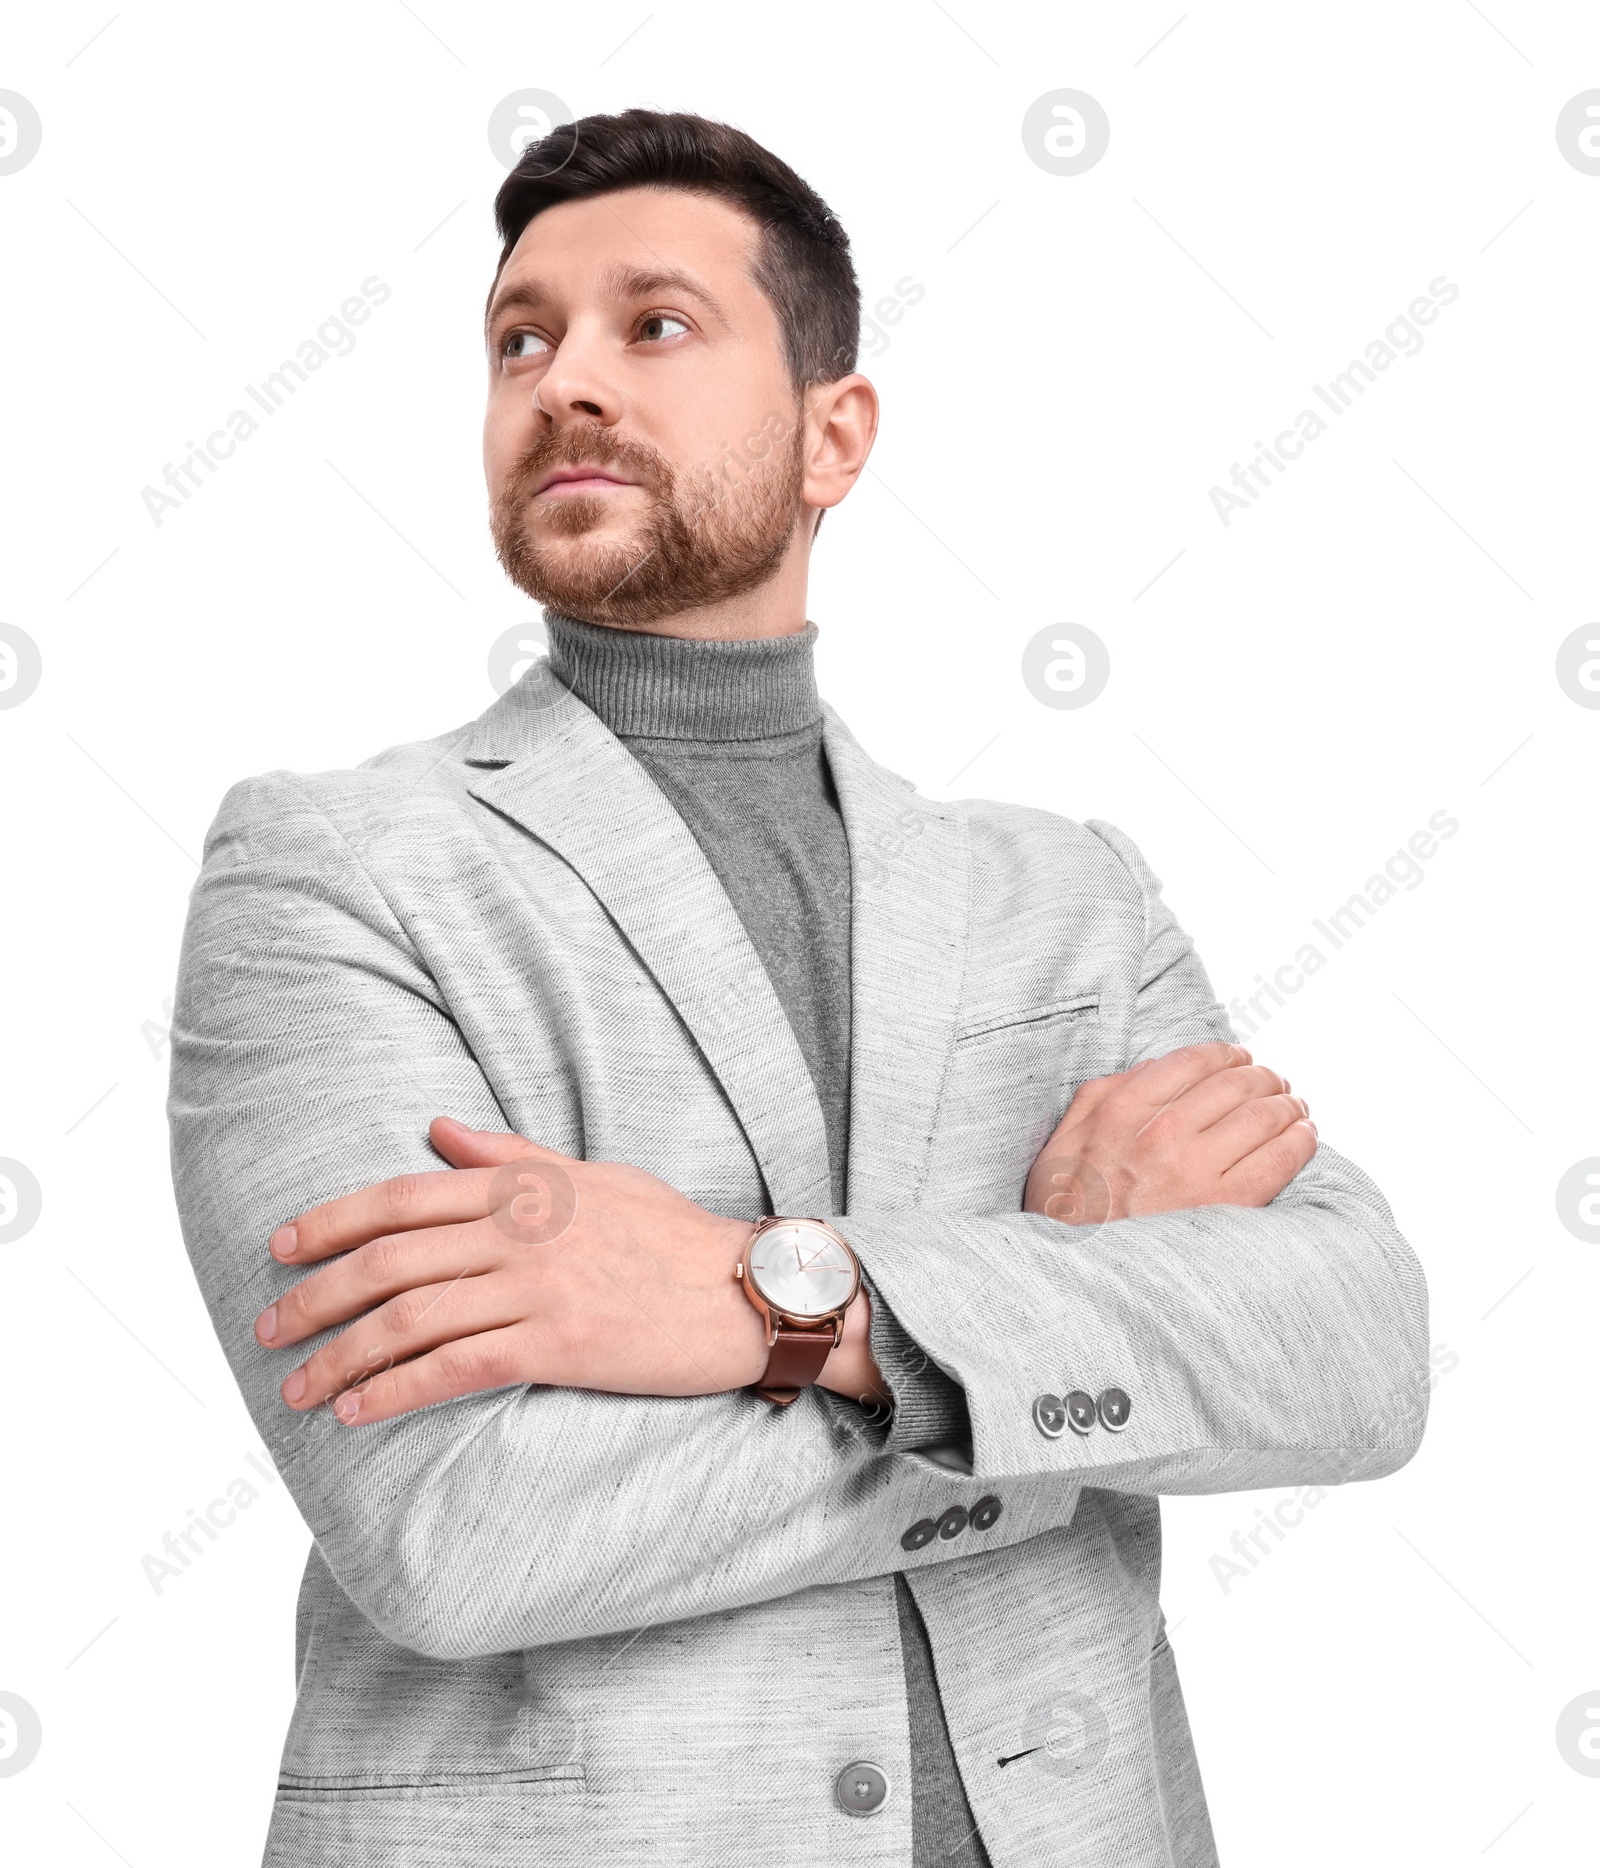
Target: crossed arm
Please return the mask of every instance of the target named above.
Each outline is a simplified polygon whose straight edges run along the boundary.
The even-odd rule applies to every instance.
[[[727,1279],[735,1234],[635,1169],[538,1156],[582,1191],[570,1247],[524,1251],[517,1278],[473,1255],[517,1244],[494,1230],[490,1211],[536,1235],[550,1216],[488,1200],[482,1155],[440,1172],[428,1124],[446,1109],[477,1133],[444,1144],[490,1148],[505,1116],[410,938],[321,809],[287,780],[236,787],[212,832],[186,935],[174,1023],[171,1114],[175,1189],[186,1242],[218,1334],[256,1423],[339,1585],[379,1630],[403,1646],[441,1658],[499,1653],[677,1621],[948,1557],[942,1544],[907,1557],[898,1536],[959,1483],[926,1461],[903,1457],[879,1414],[831,1394],[782,1410],[735,1391],[760,1371],[755,1313]],[[1420,1271],[1373,1184],[1326,1145],[1296,1174],[1312,1143],[1302,1110],[1285,1099],[1276,1136],[1215,1169],[1214,1187],[1259,1152],[1268,1177],[1247,1205],[1180,1188],[1175,1132],[1223,1139],[1291,1094],[1219,1050],[1212,1069],[1180,1094],[1155,1096],[1142,1120],[1131,1087],[1168,1065],[1154,1061],[1079,1093],[1057,1138],[1074,1167],[1045,1152],[1022,1212],[977,1217],[936,1208],[834,1217],[904,1331],[965,1393],[974,1446],[972,1485],[1004,1489],[1008,1509],[989,1538],[1003,1544],[1070,1522],[1084,1484],[1146,1494],[1370,1479],[1405,1463],[1420,1439],[1426,1383],[1426,1304]],[[1148,1059],[1223,1037],[1209,982],[1134,851],[1116,845],[1147,899],[1147,946],[1131,1054]],[[287,1291],[324,1275],[398,1277],[394,1297],[346,1296],[350,1318],[399,1302],[399,1323],[426,1334],[432,1309],[494,1297],[501,1310],[451,1311],[447,1339],[385,1367],[390,1349],[358,1334],[326,1367],[305,1355]],[[1042,1439],[1028,1415],[1031,1398],[1066,1374],[1133,1392],[1137,1412],[1123,1434]],[[1099,1224],[1058,1222],[1092,1218],[1117,1112],[1138,1131],[1119,1206]],[[423,1406],[395,1384],[422,1379],[435,1355],[463,1386],[449,1406]],[[679,1244],[671,1254],[639,1241],[633,1219],[646,1208]],[[260,1313],[282,1305],[288,1348],[268,1347],[252,1327]],[[470,1215],[439,1221],[419,1205],[448,1186]],[[291,1256],[276,1258],[266,1242],[288,1214],[300,1214]],[[353,1432],[322,1401],[363,1385]],[[873,1390],[869,1367],[829,1374],[850,1397]],[[460,1365],[484,1339],[524,1360]],[[387,1191],[338,1201],[360,1167]],[[1202,1122],[1207,1098],[1242,1091],[1236,1109]],[[281,1386],[304,1363],[307,1389],[288,1405]],[[596,1340],[594,1303],[626,1339]],[[559,1553],[531,1530],[559,1514]],[[317,1236],[330,1211],[346,1231]]]
[[[287,1373],[280,1393],[293,1410],[328,1406],[343,1425],[374,1424],[437,1402],[511,1384],[543,1384],[637,1395],[690,1396],[741,1389],[761,1378],[767,1354],[763,1325],[732,1274],[750,1226],[703,1209],[655,1176],[627,1165],[578,1161],[516,1135],[478,1131],[442,1115],[430,1123],[430,1142],[450,1168],[383,1181],[312,1209],[274,1231],[269,1250],[285,1266],[322,1266],[265,1309],[254,1326],[262,1347],[287,1351],[341,1324],[350,1325]],[[1073,1226],[1210,1205],[1267,1206],[1317,1149],[1307,1104],[1240,1046],[1216,1041],[1184,1048],[1082,1086],[1030,1173],[1023,1209]],[[820,1377],[821,1385],[873,1408],[892,1404],[893,1394],[870,1350],[871,1299],[864,1288]]]

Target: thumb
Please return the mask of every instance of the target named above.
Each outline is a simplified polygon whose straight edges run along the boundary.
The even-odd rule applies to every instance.
[[[543,1151],[523,1137],[511,1133],[474,1129],[452,1118],[442,1116],[434,1119],[429,1126],[429,1137],[434,1148],[452,1167],[463,1168],[493,1167]]]

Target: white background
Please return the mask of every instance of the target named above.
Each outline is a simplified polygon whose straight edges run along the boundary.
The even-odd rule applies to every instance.
[[[6,397],[0,616],[40,644],[43,681],[0,721],[6,898],[0,1151],[38,1176],[44,1216],[0,1253],[5,1514],[0,1682],[43,1718],[37,1761],[0,1784],[0,1847],[18,1864],[256,1863],[292,1695],[292,1604],[308,1536],[278,1485],[156,1593],[141,1560],[242,1474],[257,1447],[181,1251],[166,1168],[164,1010],[205,828],[230,782],[261,770],[336,767],[471,718],[489,703],[488,645],[530,612],[491,555],[478,456],[481,309],[492,266],[490,109],[531,85],[584,112],[648,103],[729,118],[793,162],[844,219],[869,302],[909,275],[926,289],[870,363],[886,412],[872,473],[820,535],[812,599],[825,690],[872,752],[935,796],[987,794],[1113,820],[1144,848],[1226,997],[1251,990],[1439,810],[1461,829],[1254,1041],[1310,1100],[1324,1135],[1375,1175],[1430,1272],[1433,1340],[1453,1354],[1419,1458],[1393,1479],[1334,1493],[1225,1592],[1211,1563],[1272,1495],[1170,1502],[1164,1594],[1225,1862],[1564,1864],[1593,1859],[1600,1787],[1558,1755],[1557,1714],[1599,1684],[1592,1342],[1600,1256],[1557,1220],[1557,1180],[1600,1146],[1593,1078],[1594,758],[1600,720],[1557,686],[1557,646],[1593,618],[1598,178],[1561,158],[1557,111],[1600,80],[1600,16],[1576,4],[1192,5],[825,4],[765,13],[735,4],[124,6],[71,2],[11,15],[0,76],[41,114],[41,153],[0,183]],[[158,527],[140,496],[373,274],[393,292],[339,356]],[[1460,296],[1285,475],[1224,527],[1208,496],[1441,274]],[[1106,158],[1072,178],[1044,173],[1022,146],[1026,106],[1063,85],[1097,97],[1113,126]],[[1112,680],[1083,710],[1043,707],[1020,680],[1023,645],[1065,620],[1105,639]]]

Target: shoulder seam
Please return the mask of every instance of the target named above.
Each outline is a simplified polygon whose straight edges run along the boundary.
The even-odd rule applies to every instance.
[[[1112,838],[1122,839],[1124,834],[1107,820],[1086,818],[1083,825],[1115,856],[1138,890],[1143,920],[1143,945],[1148,950],[1150,939],[1150,908],[1149,893],[1144,880],[1133,868],[1124,852]],[[1103,835],[1102,826],[1113,833],[1113,838]]]

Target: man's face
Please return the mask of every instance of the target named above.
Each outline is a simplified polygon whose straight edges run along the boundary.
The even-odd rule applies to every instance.
[[[509,577],[538,601],[588,622],[647,628],[675,613],[742,595],[770,579],[795,538],[802,511],[800,405],[787,368],[778,313],[751,276],[759,232],[744,215],[720,200],[676,190],[634,189],[550,208],[530,222],[511,254],[491,298],[487,330],[490,375],[484,447],[496,547]]]

